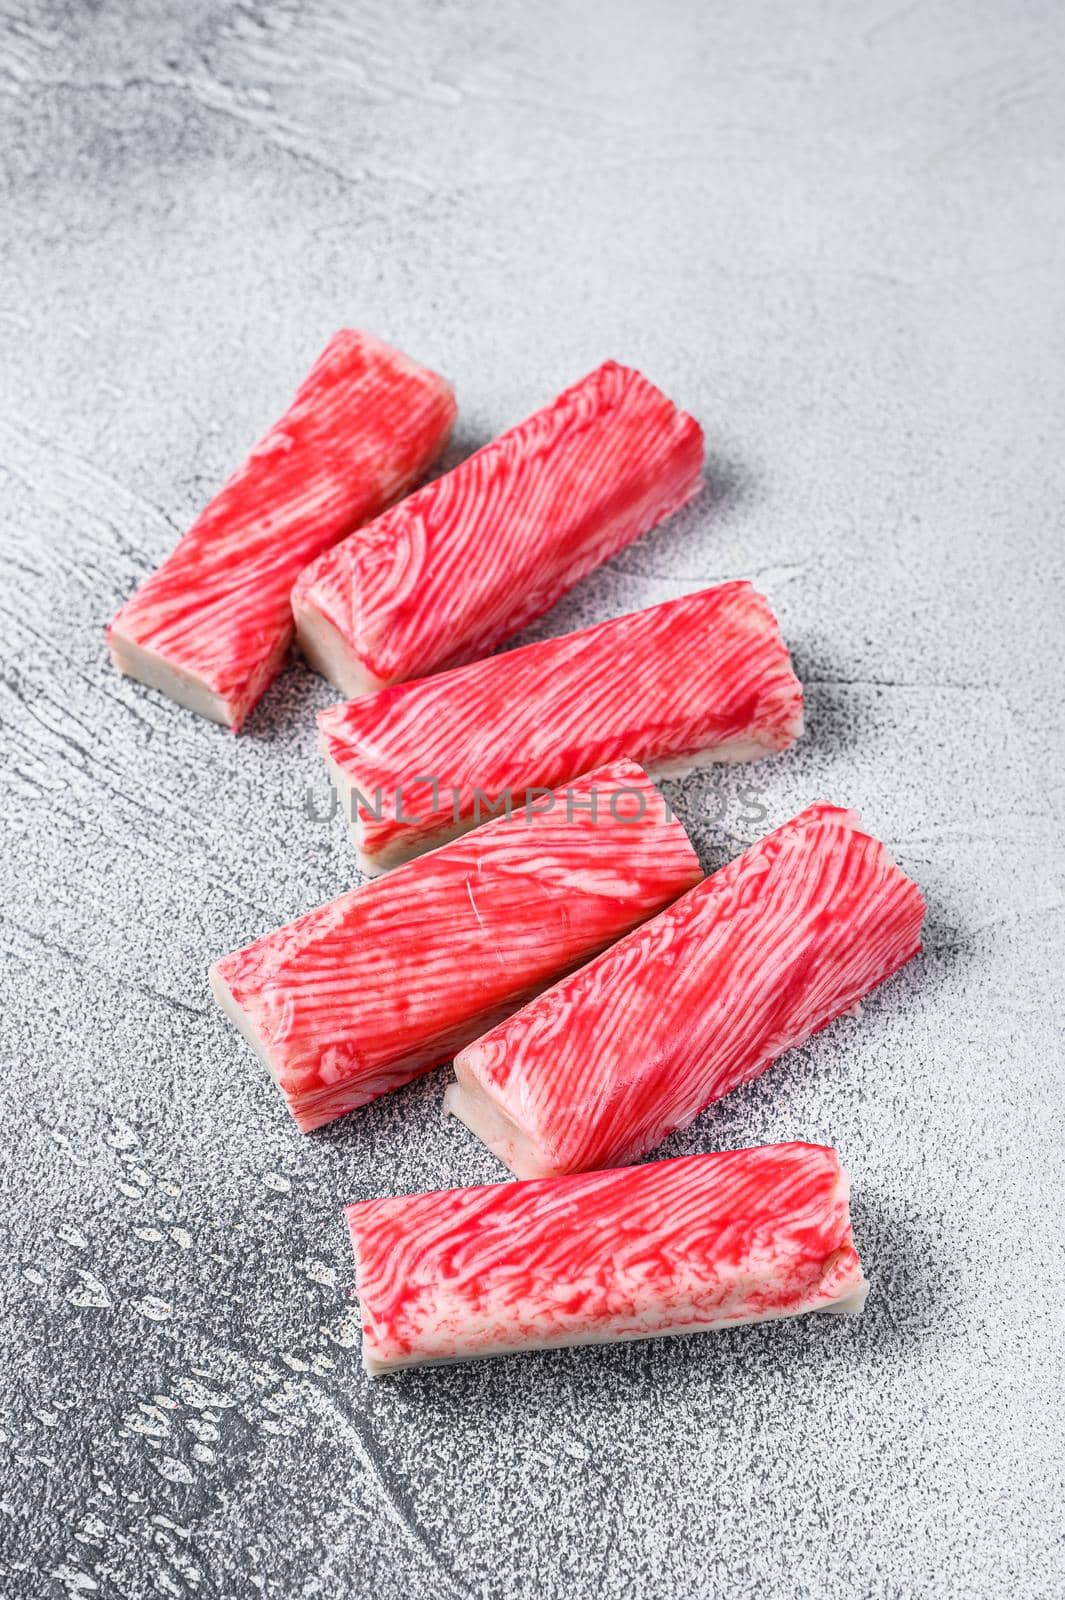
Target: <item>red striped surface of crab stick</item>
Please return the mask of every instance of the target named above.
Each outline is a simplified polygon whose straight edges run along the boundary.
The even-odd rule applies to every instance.
[[[555,787],[596,766],[626,755],[662,776],[714,761],[745,761],[787,748],[802,731],[802,691],[768,602],[745,581],[730,583],[331,708],[318,716],[325,759],[351,818],[360,867],[371,872],[388,868],[484,820],[502,795],[518,805],[538,786]]]
[[[454,1052],[550,983],[656,912],[701,879],[698,861],[683,828],[640,767],[619,761],[484,827],[343,896],[217,962],[210,973],[215,996],[274,1076],[300,1129],[311,1130],[449,1060]]]
[[[856,814],[821,802],[770,834],[659,915],[462,1051],[455,1060],[457,1083],[447,1092],[447,1105],[521,1178],[575,1172],[632,1161],[692,1121],[703,1107],[762,1072],[775,1059],[845,1012],[918,952],[924,907],[920,891],[896,866],[881,843],[860,830]]]
[[[850,1230],[848,1181],[835,1150],[802,1142],[666,1160],[634,1167],[516,1184],[503,1184],[363,1201],[345,1209],[355,1256],[364,1366],[371,1375],[424,1363],[444,1363],[527,1350],[688,1334],[818,1311],[860,1313],[868,1290]]]
[[[700,427],[639,373],[609,361],[532,416],[320,558],[300,577],[292,596],[300,643],[311,662],[349,698],[481,657],[549,607],[583,576],[687,502],[700,487],[704,445]]]
[[[290,593],[297,575],[315,557],[404,494],[420,479],[445,445],[456,411],[451,389],[443,379],[372,336],[346,328],[334,335],[300,387],[290,407],[200,515],[165,562],[124,605],[107,630],[112,659],[120,671],[158,689],[188,708],[236,730],[281,668],[293,636]]]

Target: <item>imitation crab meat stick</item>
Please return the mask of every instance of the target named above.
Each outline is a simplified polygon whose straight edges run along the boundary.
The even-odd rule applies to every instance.
[[[704,1106],[758,1075],[771,1062],[849,1009],[920,950],[923,897],[878,841],[860,830],[857,814],[820,802],[769,835],[648,923],[460,1052],[446,1104],[520,1177],[537,1177],[616,1165],[635,1159],[693,1120]]]
[[[308,562],[412,488],[444,447],[455,415],[454,397],[445,380],[368,334],[343,329],[332,337],[285,413],[195,521],[165,563],[133,594],[107,632],[113,661],[120,671],[164,692],[179,703],[236,731],[282,666],[293,635],[290,595],[295,579]]]
[[[802,732],[802,692],[769,604],[743,580],[727,584],[331,708],[318,716],[325,758],[352,822],[360,867],[371,872],[390,867],[486,819],[502,803],[520,804],[539,786],[553,788],[607,761],[626,755],[662,776],[713,761],[743,761],[784,749]]]
[[[292,596],[300,643],[310,661],[349,697],[460,664],[485,654],[549,607],[584,575],[683,505],[700,487],[704,444],[700,427],[639,373],[609,361],[453,470],[324,555],[300,577]]]
[[[688,837],[644,772],[632,762],[619,762],[578,779],[564,791],[539,797],[520,813],[496,821],[341,897],[216,963],[210,975],[215,996],[272,1072],[301,1130],[311,1130],[437,1066],[559,976],[663,908],[702,877]]]
[[[688,1334],[818,1311],[860,1313],[868,1290],[850,1230],[847,1177],[833,1148],[790,1143],[661,1161],[591,1174],[370,1200],[350,1205],[345,1212],[355,1255],[365,1369],[372,1375],[423,1363],[451,1362],[518,1351]]]

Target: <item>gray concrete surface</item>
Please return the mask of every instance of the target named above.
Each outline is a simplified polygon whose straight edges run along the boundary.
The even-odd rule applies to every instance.
[[[1059,1596],[1063,1594],[1062,947],[1062,525],[1065,311],[1062,9],[1054,4],[515,4],[0,0],[0,424],[3,1006],[0,1579],[4,1595],[640,1600],[647,1596]],[[728,577],[750,575],[776,604],[809,692],[809,737],[785,759],[673,786],[710,864],[819,795],[860,806],[930,897],[927,953],[866,1005],[671,1143],[685,1151],[798,1136],[837,1143],[854,1176],[857,1237],[875,1288],[861,1321],[812,1320],[684,1342],[533,1356],[368,1385],[360,1369],[340,1204],[364,1196],[501,1176],[461,1127],[440,1122],[441,1073],[316,1137],[303,1140],[206,992],[206,960],[344,888],[355,876],[343,830],[303,815],[307,788],[325,798],[310,717],[330,691],[296,666],[236,741],[111,672],[102,627],[278,409],[330,331],[343,322],[369,326],[450,375],[462,408],[453,461],[609,354],[641,365],[705,423],[713,487],[700,502],[589,580],[540,626],[557,631]]]

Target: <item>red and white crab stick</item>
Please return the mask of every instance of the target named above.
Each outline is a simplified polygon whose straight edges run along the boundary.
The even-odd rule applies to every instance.
[[[820,1311],[860,1313],[867,1290],[850,1225],[848,1181],[834,1149],[802,1143],[692,1156],[592,1174],[370,1200],[348,1206],[345,1214],[355,1254],[364,1365],[371,1375],[425,1363],[444,1363],[527,1350],[681,1335]]]
[[[301,576],[292,594],[300,643],[309,660],[349,698],[457,665],[484,655],[548,608],[587,573],[686,503],[702,484],[703,440],[700,426],[638,372],[608,361],[538,412],[320,558]]]
[[[315,557],[415,486],[446,443],[456,411],[452,390],[442,378],[367,333],[344,329],[335,334],[301,385],[290,407],[195,521],[170,556],[121,609],[107,630],[112,659],[120,671],[160,690],[187,708],[236,730],[280,670],[293,637],[290,593],[298,574]]]
[[[802,693],[769,603],[745,581],[736,581],[330,708],[317,718],[326,761],[350,817],[361,869],[372,872],[386,869],[483,821],[502,796],[519,805],[539,786],[554,787],[601,764],[627,754],[657,775],[671,775],[704,763],[747,761],[787,748],[802,731]]]
[[[311,1130],[451,1059],[455,1051],[550,983],[659,910],[702,878],[699,863],[685,832],[645,773],[632,762],[618,762],[581,778],[528,810],[496,821],[341,897],[217,962],[210,973],[214,995],[272,1072],[300,1129]]]
[[[445,1102],[520,1178],[584,1171],[632,1161],[693,1120],[702,1108],[763,1071],[775,1059],[848,1010],[919,951],[924,904],[919,890],[894,863],[881,843],[861,830],[855,813],[820,802],[760,841],[659,915],[466,1048],[455,1058],[456,1081]]]

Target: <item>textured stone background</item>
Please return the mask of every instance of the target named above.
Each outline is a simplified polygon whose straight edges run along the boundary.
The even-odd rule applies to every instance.
[[[1062,957],[1062,567],[1065,144],[1061,7],[1032,0],[942,4],[515,4],[0,0],[0,396],[3,1054],[0,1536],[4,1595],[642,1600],[670,1596],[1059,1596],[1063,1591]],[[776,603],[809,693],[809,737],[786,759],[673,787],[710,864],[820,795],[859,806],[930,896],[927,953],[866,1005],[671,1142],[677,1152],[798,1136],[838,1143],[855,1181],[856,1234],[875,1287],[863,1320],[815,1319],[680,1342],[534,1356],[367,1385],[359,1363],[339,1205],[360,1196],[500,1177],[492,1157],[439,1115],[443,1073],[305,1140],[208,998],[205,963],[354,881],[343,831],[305,818],[306,788],[325,798],[310,716],[330,691],[294,666],[236,741],[108,669],[102,626],[275,414],[331,330],[364,324],[449,374],[461,400],[454,460],[609,354],[641,365],[705,423],[713,487],[698,504],[597,574],[541,625],[553,632],[732,576],[752,576]]]

